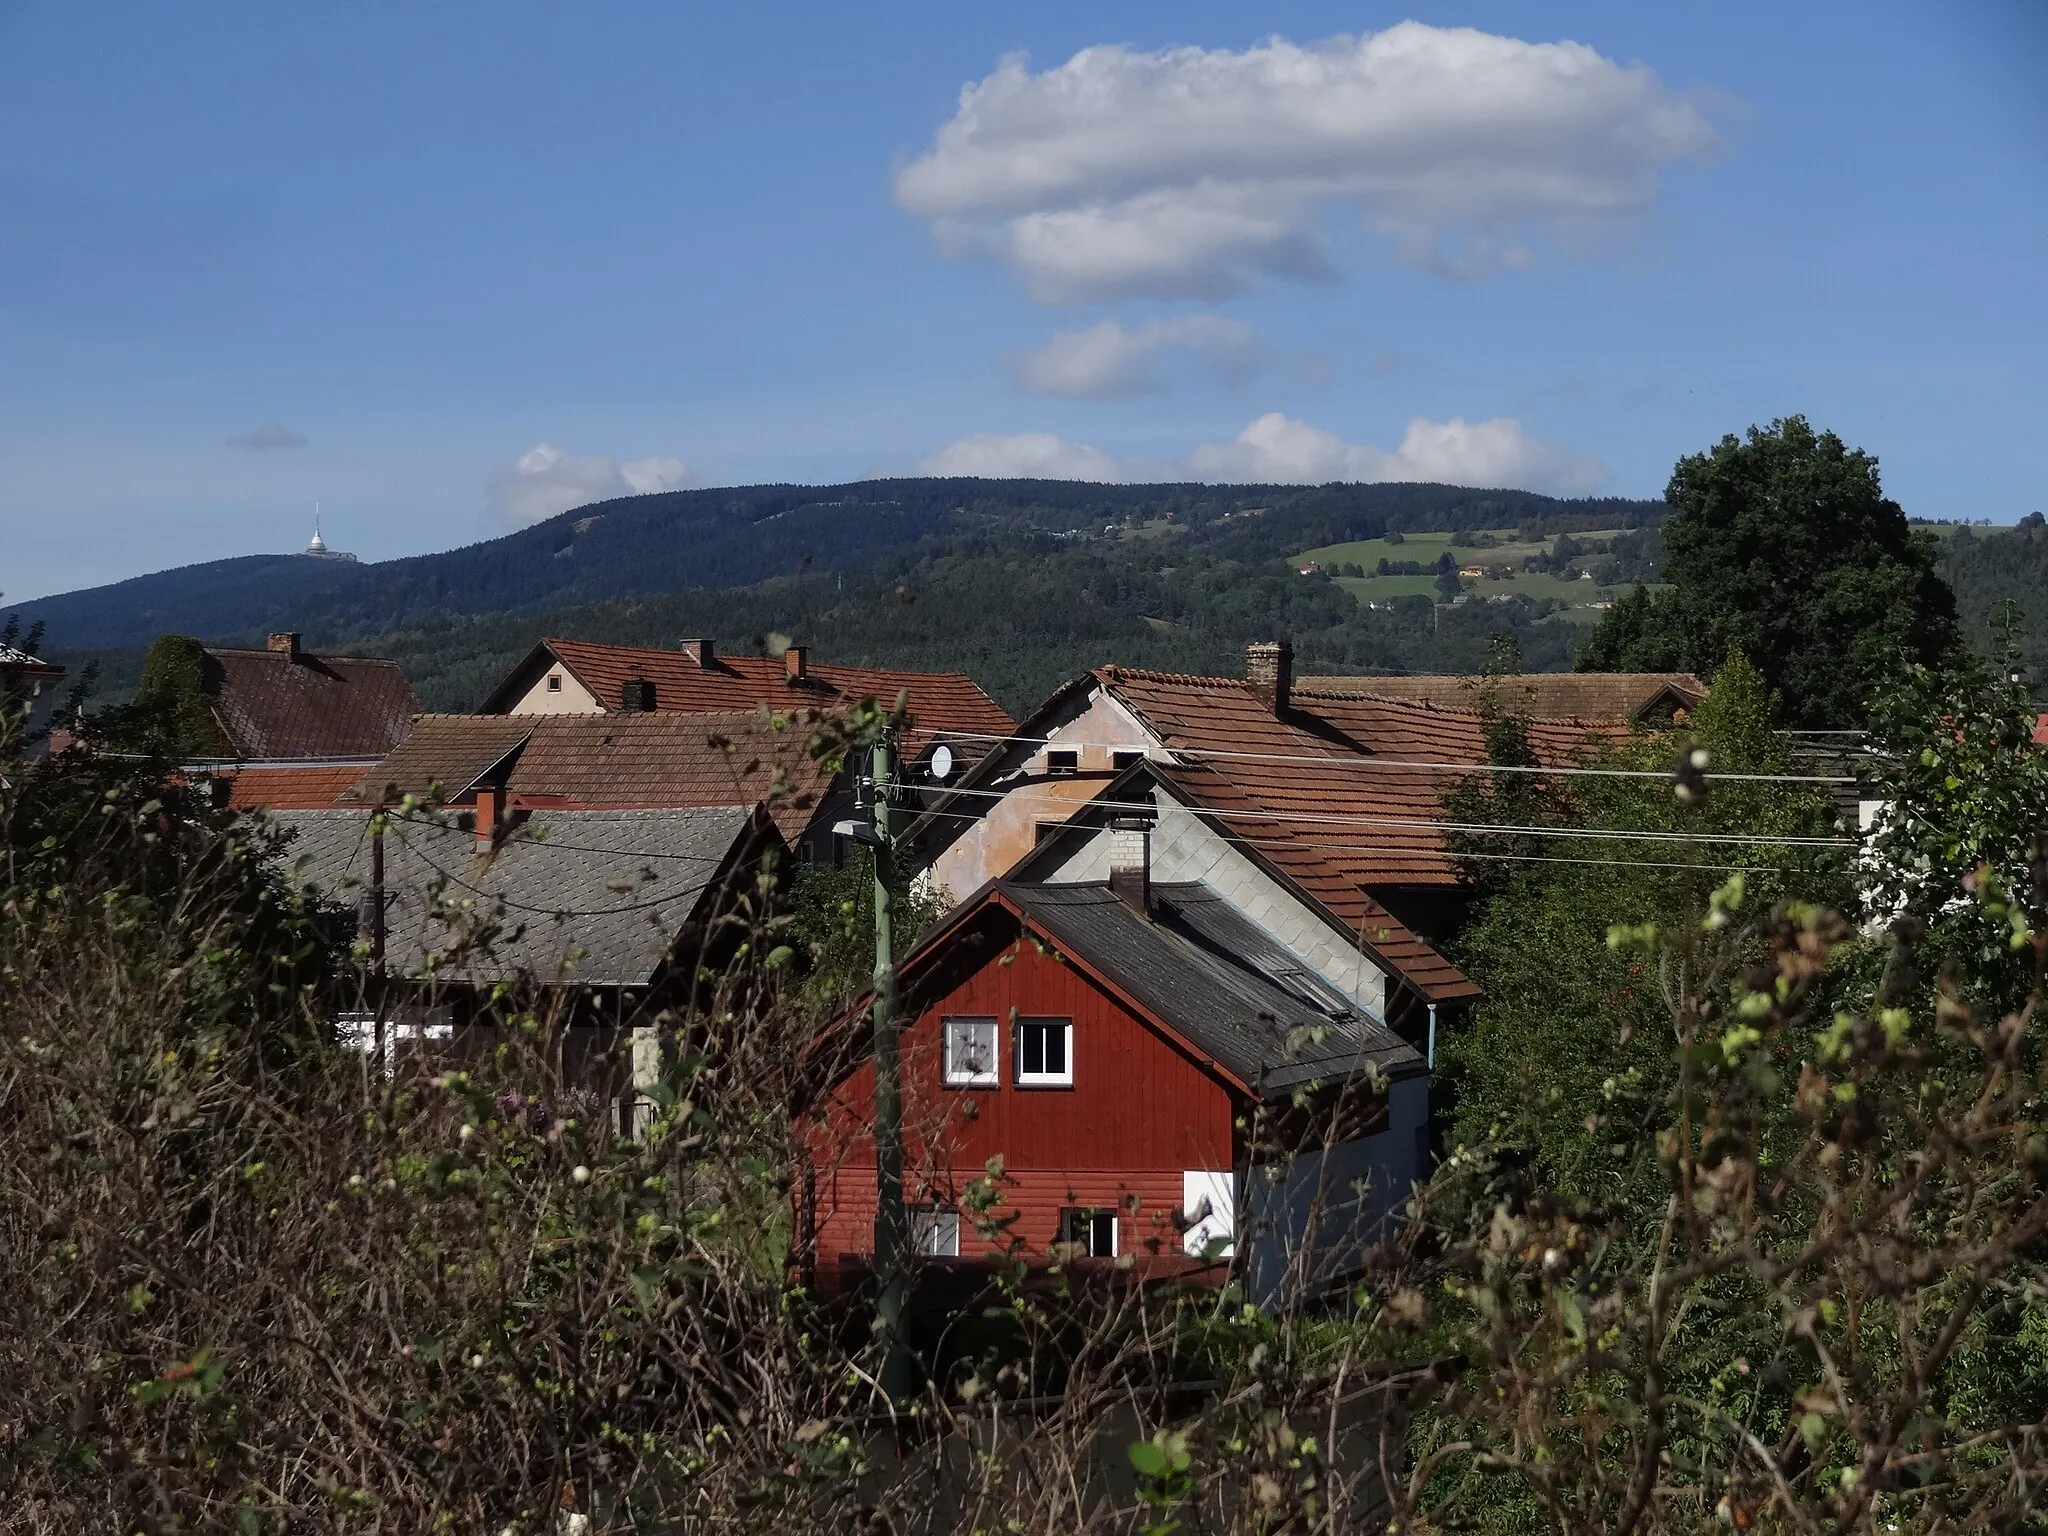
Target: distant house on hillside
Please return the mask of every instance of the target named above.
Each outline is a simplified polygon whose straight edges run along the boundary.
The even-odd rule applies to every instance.
[[[904,745],[905,761],[913,761],[939,737],[993,738],[1009,734],[1015,723],[970,677],[961,673],[925,673],[811,662],[806,646],[790,646],[781,657],[719,655],[710,639],[689,639],[673,650],[547,638],[539,642],[486,698],[478,713],[508,715],[750,711],[763,704],[774,710],[847,707],[871,696],[886,708],[905,694],[915,727]]]
[[[219,733],[218,759],[195,765],[224,784],[235,808],[327,805],[407,736],[421,707],[397,661],[321,654],[304,650],[298,633],[277,633],[262,650],[209,646],[201,648],[199,689]]]
[[[809,757],[806,722],[775,732],[758,712],[639,713],[565,715],[424,715],[401,745],[354,778],[334,803],[358,806],[399,803],[408,794],[469,815],[480,829],[514,827],[539,810],[687,809],[740,804],[763,804],[783,837],[804,859],[833,857],[831,822],[848,812],[829,772]]]
[[[1690,673],[1543,673],[1515,675],[1492,680],[1504,705],[1535,720],[1606,725],[1639,723],[1663,724],[1697,707],[1708,691],[1706,683]],[[1321,676],[1300,678],[1299,687],[1319,693],[1346,693],[1465,709],[1475,706],[1480,688],[1489,681],[1479,676]]]
[[[0,643],[0,705],[35,699],[42,690],[65,676],[65,669],[10,644]]]

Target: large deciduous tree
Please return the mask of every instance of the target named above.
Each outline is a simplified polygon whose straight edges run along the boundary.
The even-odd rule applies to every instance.
[[[1678,461],[1665,493],[1671,512],[1663,526],[1668,588],[1654,593],[1638,588],[1607,615],[1577,659],[1581,671],[1704,670],[1737,648],[1761,670],[1794,725],[1825,727],[1859,724],[1875,686],[1906,663],[1935,661],[1958,644],[1954,596],[1936,573],[1933,537],[1910,527],[1901,507],[1882,493],[1876,458],[1793,415]]]

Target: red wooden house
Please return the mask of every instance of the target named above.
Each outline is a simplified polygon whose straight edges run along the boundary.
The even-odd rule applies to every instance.
[[[1335,1270],[1421,1171],[1428,1085],[1421,1055],[1216,889],[1197,881],[1149,885],[1142,832],[1100,829],[1141,852],[1112,860],[1108,880],[995,880],[957,907],[902,963],[905,1192],[919,1246],[928,1257],[975,1259],[1014,1241],[1027,1255],[1126,1260],[1145,1271],[1221,1254],[1250,1269],[1254,1295],[1278,1295],[1284,1273]],[[797,1209],[799,1249],[821,1287],[835,1290],[872,1263],[876,1186],[866,1015],[856,1010],[836,1038],[845,1054],[803,1121],[811,1162]],[[1007,1222],[1000,1234],[980,1229],[967,1190],[999,1157],[993,1213]]]

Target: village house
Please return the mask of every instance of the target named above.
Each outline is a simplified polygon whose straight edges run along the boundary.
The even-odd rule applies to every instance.
[[[1227,1261],[1261,1303],[1318,1290],[1343,1273],[1427,1168],[1428,1062],[1386,1022],[1385,1001],[1402,983],[1382,956],[1352,948],[1323,912],[1221,831],[1163,772],[1139,762],[1009,871],[970,894],[901,962],[906,1189],[919,1250],[931,1260],[978,1264],[1014,1245],[1027,1258],[1113,1261],[1144,1276]],[[873,1073],[859,1007],[842,1020],[825,1086],[803,1121],[812,1164],[798,1197],[801,1258],[826,1289],[852,1283],[872,1261],[876,1200],[872,1124]],[[968,1192],[995,1158],[1001,1161],[987,1228]]]
[[[1681,720],[1706,697],[1707,683],[1690,673],[1532,673],[1490,678],[1467,675],[1317,676],[1299,678],[1297,688],[1307,694],[1346,693],[1470,710],[1477,704],[1481,688],[1490,686],[1502,706],[1532,720],[1593,727],[1637,724],[1659,728]]]
[[[807,646],[789,645],[780,656],[724,655],[707,639],[687,639],[674,649],[624,646],[546,637],[515,665],[479,707],[479,713],[513,715],[751,711],[763,705],[772,710],[843,710],[871,697],[886,709],[904,696],[913,723],[902,744],[904,762],[914,766],[946,737],[977,742],[976,757],[989,737],[1008,735],[1015,722],[965,673],[929,673],[813,662]]]
[[[217,757],[186,764],[188,771],[210,776],[235,809],[327,806],[406,736],[421,707],[398,663],[388,659],[319,654],[304,649],[299,633],[272,634],[263,650],[212,646],[202,648],[200,688],[217,728],[221,745]]]
[[[506,982],[535,988],[565,1077],[604,1105],[622,1132],[633,1128],[630,1107],[658,1070],[672,1018],[697,1006],[770,901],[784,846],[771,818],[751,802],[681,808],[619,810],[537,809],[509,821],[420,812],[391,814],[381,837],[372,838],[370,808],[277,811],[272,823],[287,835],[278,860],[293,886],[355,913],[357,936],[370,946],[372,979],[359,1005],[339,1020],[347,1043],[383,1059],[387,1071],[411,1055],[437,1061],[463,1060],[495,1044],[495,989]]]

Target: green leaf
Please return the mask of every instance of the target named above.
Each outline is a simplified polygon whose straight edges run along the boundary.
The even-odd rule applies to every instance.
[[[1127,1448],[1127,1453],[1134,1468],[1143,1476],[1155,1478],[1164,1476],[1167,1470],[1167,1461],[1162,1449],[1155,1443],[1148,1441],[1132,1442]]]

